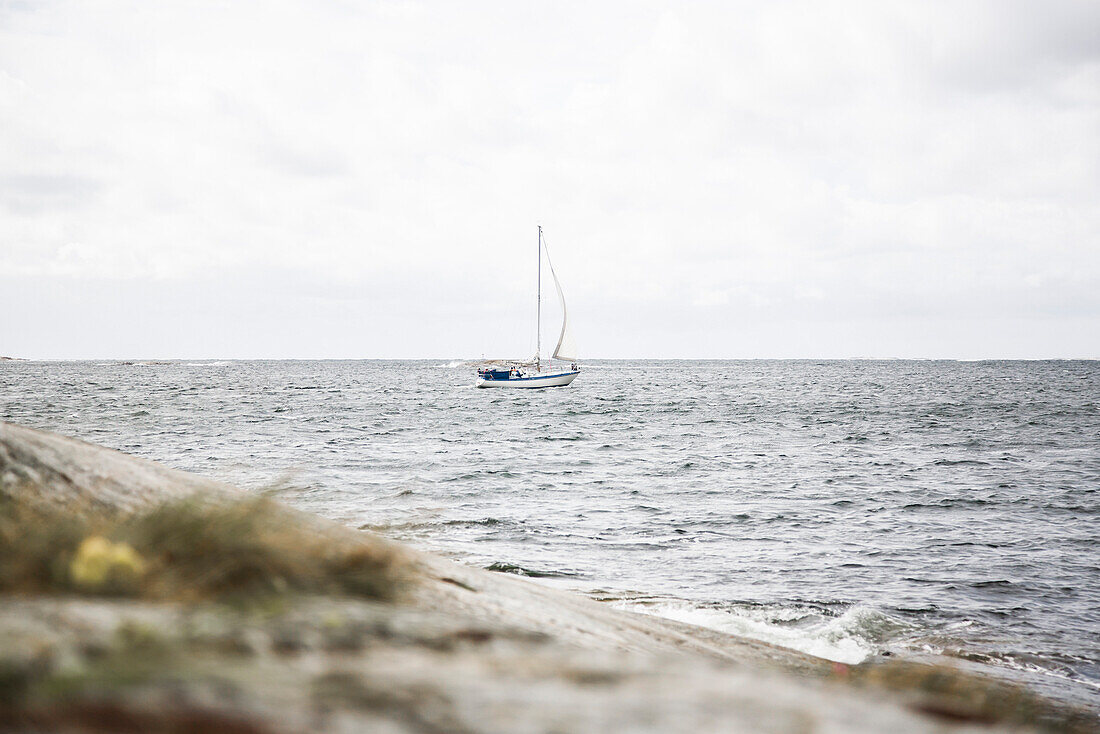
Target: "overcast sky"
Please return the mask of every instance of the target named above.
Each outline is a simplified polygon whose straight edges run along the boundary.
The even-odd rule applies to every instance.
[[[0,354],[35,358],[422,357],[525,356],[533,351],[536,224],[545,227],[583,357],[1100,357],[1100,2],[696,2],[119,2],[0,0]]]

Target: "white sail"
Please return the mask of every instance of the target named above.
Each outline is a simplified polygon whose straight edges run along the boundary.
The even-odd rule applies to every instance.
[[[577,361],[577,351],[568,330],[568,314],[563,292],[550,258],[545,236],[543,234],[542,244],[555,286],[562,312],[562,326],[556,346],[552,354],[552,358],[570,361]]]

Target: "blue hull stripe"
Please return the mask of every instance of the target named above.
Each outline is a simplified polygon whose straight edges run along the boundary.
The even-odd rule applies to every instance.
[[[500,380],[490,379],[484,380],[487,382],[508,382],[523,381],[544,380],[557,378],[570,375],[575,375],[579,374],[579,369],[578,371],[559,373],[555,373],[551,375],[545,375],[532,377],[508,378]]]

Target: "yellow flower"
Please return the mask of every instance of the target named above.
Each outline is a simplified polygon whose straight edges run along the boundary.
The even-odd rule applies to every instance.
[[[145,563],[141,556],[127,543],[114,543],[101,536],[90,536],[81,543],[70,565],[70,576],[76,587],[89,591],[118,591],[132,587],[144,572]]]

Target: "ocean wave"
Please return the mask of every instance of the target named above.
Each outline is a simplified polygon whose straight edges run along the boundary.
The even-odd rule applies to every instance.
[[[583,576],[582,574],[573,571],[557,570],[547,570],[533,569],[520,566],[516,564],[497,561],[485,567],[487,570],[517,575],[534,578],[570,578]]]
[[[487,517],[480,519],[456,519],[443,521],[439,524],[443,526],[491,526],[500,525],[506,521],[493,517]]]
[[[445,528],[476,527],[487,527],[513,525],[512,521],[491,517],[468,519],[441,519],[437,517],[428,519],[413,519],[400,522],[378,523],[366,523],[358,526],[360,530],[368,530],[376,532],[400,532],[421,531]],[[414,494],[409,490],[405,490],[394,496],[400,497]]]
[[[613,603],[620,608],[670,619],[776,645],[845,664],[857,664],[878,653],[893,639],[901,637],[915,629],[913,625],[890,616],[868,605],[857,604],[837,615],[818,609],[804,606],[760,605],[701,605],[682,600],[666,599],[662,600],[630,600]]]

